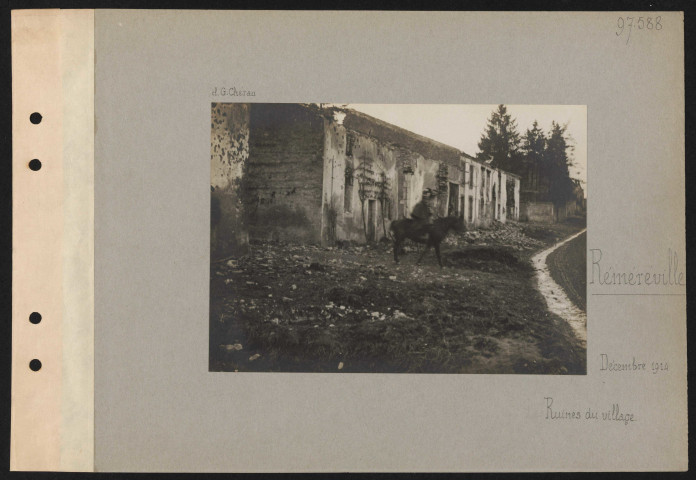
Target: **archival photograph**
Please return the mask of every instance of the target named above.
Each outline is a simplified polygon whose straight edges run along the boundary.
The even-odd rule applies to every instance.
[[[586,375],[586,293],[587,117],[584,105],[469,105],[273,103],[212,103],[211,108],[211,186],[209,370],[213,372],[432,373]]]

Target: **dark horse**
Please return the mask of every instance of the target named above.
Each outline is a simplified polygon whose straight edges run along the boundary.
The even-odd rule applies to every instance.
[[[442,268],[442,264],[440,252],[440,244],[450,230],[461,231],[464,229],[464,224],[461,218],[452,216],[435,219],[434,223],[425,227],[417,228],[413,219],[404,219],[396,220],[391,223],[390,228],[394,238],[394,258],[396,263],[399,263],[398,254],[403,242],[406,238],[419,243],[425,243],[426,247],[417,261],[418,265],[431,246],[434,247],[440,267]]]

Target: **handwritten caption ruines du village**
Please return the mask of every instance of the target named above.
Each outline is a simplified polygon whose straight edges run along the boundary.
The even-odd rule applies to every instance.
[[[567,408],[554,405],[554,397],[544,397],[545,405],[545,420],[581,420],[615,422],[627,425],[638,420],[635,413],[628,411],[617,402],[603,408]],[[642,361],[634,356],[629,360],[618,361],[603,353],[600,356],[600,371],[613,374],[649,372],[653,374],[666,374],[670,369],[667,361]]]
[[[634,413],[626,411],[621,407],[619,403],[612,403],[610,406],[599,409],[589,407],[585,409],[571,408],[564,408],[554,405],[554,401],[553,397],[544,397],[545,405],[545,419],[551,421],[551,420],[566,421],[603,421],[622,424],[626,426],[638,420]]]

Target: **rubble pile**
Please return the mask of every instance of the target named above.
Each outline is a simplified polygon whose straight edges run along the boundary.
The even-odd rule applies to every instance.
[[[465,232],[458,235],[448,236],[443,243],[453,247],[463,247],[472,245],[479,246],[506,246],[518,251],[527,250],[535,250],[541,248],[545,242],[530,237],[525,234],[525,227],[515,222],[499,223],[501,222],[494,222],[489,229],[478,229]]]

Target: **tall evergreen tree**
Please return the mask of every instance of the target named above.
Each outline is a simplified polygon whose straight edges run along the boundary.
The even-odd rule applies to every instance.
[[[531,162],[542,163],[546,147],[546,138],[544,132],[539,126],[537,121],[535,120],[532,125],[532,129],[527,129],[527,130],[523,139],[521,150],[524,157]]]
[[[525,189],[533,191],[543,191],[548,184],[547,180],[545,164],[546,136],[535,119],[531,129],[527,129],[522,140],[521,153],[524,167],[520,173],[522,177],[522,181],[525,186]]]
[[[478,159],[486,162],[492,160],[492,166],[508,171],[519,174],[522,168],[520,160],[520,136],[517,130],[516,120],[511,117],[507,112],[506,106],[501,104],[491,115],[488,121],[486,128],[479,141],[478,146],[480,151],[477,155]]]
[[[553,121],[546,144],[545,161],[545,165],[550,181],[550,188],[549,192],[552,202],[559,207],[572,198],[574,185],[569,175],[569,167],[572,166],[572,156],[573,146],[570,144],[569,139],[566,135],[567,125],[561,125]]]

